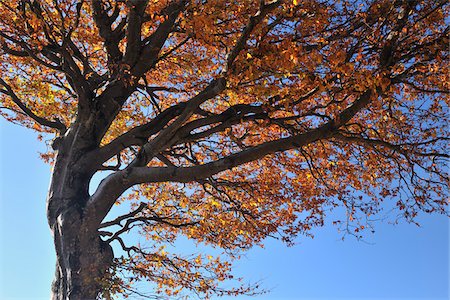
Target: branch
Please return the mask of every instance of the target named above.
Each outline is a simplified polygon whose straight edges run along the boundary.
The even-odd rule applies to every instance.
[[[450,90],[448,89],[429,89],[421,87],[414,83],[406,80],[398,80],[398,82],[411,86],[414,89],[420,92],[425,93],[429,93],[436,94],[434,93],[450,94]]]
[[[163,11],[166,17],[164,21],[160,24],[156,31],[144,40],[145,43],[140,52],[140,54],[136,64],[132,66],[131,73],[135,76],[139,78],[155,65],[159,58],[159,54],[167,39],[172,31],[179,14],[182,12],[186,5],[187,1],[185,0],[181,0],[179,1],[175,1],[168,5]]]
[[[279,6],[283,1],[279,0],[280,1],[273,1],[268,4],[264,4],[265,1],[261,1],[261,5],[259,11],[253,16],[251,16],[246,26],[245,26],[239,39],[236,43],[234,47],[231,51],[227,56],[227,62],[226,67],[223,72],[226,73],[230,70],[232,65],[234,61],[238,55],[244,48],[249,37],[251,33],[254,29],[264,18],[267,14]]]
[[[140,154],[127,168],[139,165],[144,165],[163,149],[171,140],[177,131],[194,113],[200,104],[214,97],[224,90],[226,86],[225,78],[221,77],[212,81],[204,90],[186,102],[182,113],[178,116],[179,117],[163,130],[152,140],[144,145],[141,150]]]
[[[14,45],[21,48],[23,50],[15,50],[10,48],[6,43],[2,43],[2,48],[9,54],[22,57],[24,56],[28,56],[32,58],[41,65],[53,70],[62,72],[66,75],[68,82],[77,93],[79,97],[79,105],[86,106],[88,105],[86,97],[92,90],[70,52],[79,52],[74,57],[81,55],[78,48],[73,43],[70,39],[70,36],[67,36],[61,47],[57,42],[52,42],[44,47],[40,50],[32,49],[25,41],[11,37],[0,31],[0,36]],[[87,62],[88,63],[86,59],[83,63],[84,66]],[[93,77],[94,78],[98,78],[98,75]],[[41,55],[45,58],[42,58],[38,55]],[[50,61],[50,64],[46,59]],[[65,49],[69,47],[70,49]]]
[[[160,132],[157,137],[150,142],[146,143],[141,150],[140,154],[129,166],[144,165],[156,155],[172,138],[175,133],[189,118],[193,114],[200,104],[214,97],[224,90],[226,85],[225,78],[222,77],[213,81],[200,93],[188,101],[184,110],[172,124]],[[176,1],[169,5],[165,10],[167,18],[152,35],[148,37],[137,64],[132,68],[131,73],[138,77],[145,73],[157,61],[159,53],[174,25],[179,13],[185,8],[185,1]],[[282,1],[277,1],[261,7],[260,13],[251,18],[247,27],[241,37],[232,51],[228,61],[232,63],[233,57],[240,52],[254,27],[260,22],[267,13],[279,5]],[[128,139],[130,135],[126,134],[127,136],[120,139]],[[121,141],[123,145],[128,144]],[[116,142],[113,146],[118,146]]]
[[[116,154],[117,164],[115,166],[113,165],[106,166],[102,165],[99,168],[99,170],[105,171],[107,170],[116,171],[120,170],[120,168],[122,164],[121,159],[120,152]]]
[[[127,174],[123,174],[125,181],[132,185],[148,182],[187,182],[196,181],[207,178],[218,173],[235,167],[243,164],[257,160],[269,154],[301,147],[311,143],[331,136],[333,132],[333,127],[328,124],[300,135],[284,138],[249,148],[242,151],[212,162],[201,165],[190,167],[135,167]]]
[[[99,29],[100,36],[104,39],[104,44],[108,54],[108,62],[110,66],[116,63],[122,59],[122,53],[119,48],[119,41],[123,39],[125,35],[125,33],[123,29],[126,23],[126,18],[122,19],[118,25],[113,31],[110,26],[115,22],[119,14],[119,8],[117,4],[112,15],[113,16],[109,16],[102,6],[102,1],[92,1],[93,15],[96,25]]]
[[[138,60],[141,48],[141,30],[144,19],[144,15],[145,9],[148,3],[148,0],[133,0],[129,2],[131,6],[128,16],[127,28],[126,32],[127,42],[124,58],[124,63],[129,66],[134,66],[137,60]]]
[[[169,144],[170,145],[178,144],[200,139],[211,135],[217,132],[222,131],[230,127],[243,121],[253,120],[258,119],[269,118],[261,106],[248,105],[244,104],[238,104],[231,107],[219,114],[208,115],[207,117],[195,120],[188,123],[179,129]],[[200,132],[196,132],[195,134],[190,134],[193,130],[212,125],[215,124],[219,124],[215,126]]]
[[[171,226],[176,228],[180,228],[195,225],[199,223],[198,221],[181,223],[173,223],[166,220],[171,218],[158,216],[155,214],[151,216],[146,216],[132,217],[142,211],[147,205],[145,203],[141,203],[140,207],[136,210],[128,214],[118,218],[116,220],[102,224],[100,228],[109,226],[114,225],[120,225],[120,221],[127,219],[126,220],[125,225],[119,230],[112,235],[106,242],[109,243],[119,238],[121,234],[129,231],[135,226],[134,223],[141,222],[149,226],[151,221]],[[121,219],[117,223],[113,223],[114,221]],[[111,225],[104,225],[109,224]]]
[[[148,204],[141,202],[143,203],[140,203],[139,207],[133,211],[127,214],[120,216],[115,219],[114,220],[103,223],[99,226],[99,228],[103,228],[115,225],[121,225],[121,223],[122,221],[127,219],[133,217],[142,211],[147,205]]]
[[[11,97],[14,103],[28,116],[41,125],[44,126],[59,130],[63,134],[67,129],[65,125],[61,121],[57,119],[54,121],[49,120],[42,117],[38,116],[27,107],[18,97],[14,92],[10,85],[7,84],[4,80],[0,78],[0,84],[7,90],[1,89],[0,92]]]
[[[255,146],[246,149],[215,161],[196,166],[188,167],[144,167],[131,164],[123,170],[114,173],[102,180],[96,192],[92,195],[87,204],[86,215],[94,220],[89,224],[94,226],[98,226],[111,208],[119,196],[129,188],[134,185],[142,183],[161,182],[189,182],[202,180],[220,172],[230,169],[243,164],[257,160],[267,155],[296,148],[299,148],[319,140],[331,137],[338,129],[338,128],[346,123],[359,111],[369,103],[372,94],[370,90],[361,94],[353,104],[341,112],[337,119],[329,122],[319,127],[297,135],[268,142]]]
[[[50,51],[47,46],[42,49],[42,54],[48,59],[56,64],[56,66],[44,60],[36,54],[40,53],[30,48],[28,44],[25,42],[12,37],[5,34],[4,32],[0,31],[0,36],[6,40],[22,48],[23,50],[16,51],[4,46],[4,44],[2,47],[8,51],[13,51],[8,54],[16,55],[20,57],[24,57],[28,56],[32,58],[37,62],[42,65],[48,68],[53,70],[62,71],[59,58],[54,55]]]
[[[426,144],[428,143],[409,143],[393,144],[382,140],[366,138],[359,136],[351,136],[345,135],[341,133],[337,133],[332,136],[338,140],[349,142],[354,142],[366,145],[371,147],[376,146],[381,146],[389,149],[399,153],[406,157],[409,157],[409,154],[414,154],[418,156],[428,157],[427,156],[435,157],[450,158],[450,155],[445,153],[440,153],[434,152],[430,153],[424,152],[420,152],[413,150],[404,149],[403,147],[412,146],[417,146]],[[431,140],[429,143],[437,142],[437,138],[436,140]],[[440,140],[447,140],[447,138],[443,138]]]
[[[154,119],[147,123],[136,127],[123,134],[112,141],[108,144],[98,149],[96,149],[87,154],[80,163],[94,170],[98,168],[105,162],[125,149],[131,146],[138,145],[142,145],[147,141],[149,137],[157,133],[172,120],[177,116],[181,114],[186,104],[180,103],[182,104],[175,105],[165,110],[154,118]]]
[[[158,62],[163,60],[169,56],[174,52],[184,45],[192,38],[191,36],[187,36],[185,39],[178,44],[171,48],[160,56],[158,59]]]

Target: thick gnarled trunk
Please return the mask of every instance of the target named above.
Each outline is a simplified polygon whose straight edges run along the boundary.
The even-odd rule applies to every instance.
[[[73,128],[73,130],[67,133],[59,144],[47,200],[47,217],[53,235],[57,260],[56,265],[55,279],[52,285],[52,300],[81,299],[96,299],[101,292],[102,288],[101,281],[112,262],[113,258],[112,248],[101,240],[95,224],[91,218],[86,217],[85,208],[89,198],[88,188],[92,174],[88,173],[79,166],[78,161],[89,150],[89,140],[85,139],[86,133],[78,128]]]
[[[110,246],[101,241],[99,237],[83,232],[83,225],[78,227],[78,220],[70,224],[57,225],[54,235],[57,258],[55,277],[52,287],[52,300],[81,299],[96,299],[102,290],[102,279],[112,262],[113,254]]]

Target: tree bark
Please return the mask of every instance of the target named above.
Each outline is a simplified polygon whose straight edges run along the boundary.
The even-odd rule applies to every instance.
[[[103,290],[101,281],[112,262],[113,254],[111,247],[105,243],[97,236],[85,233],[81,224],[81,230],[77,227],[82,219],[75,216],[71,221],[69,216],[65,216],[69,221],[65,224],[58,224],[54,230],[53,234],[55,241],[55,246],[57,257],[55,277],[52,286],[52,300],[81,299],[97,299]]]
[[[55,276],[52,286],[51,300],[82,299],[97,299],[102,290],[101,280],[112,263],[113,257],[113,251],[109,244],[102,241],[96,227],[90,219],[85,216],[84,209],[89,198],[89,183],[93,174],[86,173],[77,163],[91,148],[95,146],[95,142],[89,140],[89,133],[80,126],[74,126],[62,137],[58,147],[47,200],[47,215],[50,228],[53,236],[57,259]]]

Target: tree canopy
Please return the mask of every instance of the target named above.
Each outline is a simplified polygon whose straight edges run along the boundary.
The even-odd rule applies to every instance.
[[[449,120],[448,1],[368,1],[346,0],[269,1],[177,0],[150,1],[0,0],[0,114],[6,119],[45,134],[56,133],[48,152],[41,157],[55,166],[53,177],[65,177],[57,162],[89,181],[98,172],[108,172],[94,192],[88,195],[86,183],[80,189],[81,201],[68,202],[69,207],[76,207],[106,243],[115,243],[125,254],[116,257],[107,274],[102,276],[103,296],[133,291],[133,282],[147,280],[157,284],[157,292],[173,297],[191,292],[205,298],[212,295],[253,293],[253,286],[222,287],[221,282],[232,278],[230,261],[254,245],[262,245],[267,237],[278,238],[291,245],[298,235],[310,235],[312,228],[323,225],[328,212],[334,209],[344,212],[335,223],[348,233],[359,237],[369,228],[387,200],[395,204],[394,218],[405,218],[412,223],[420,212],[448,214],[448,124]],[[169,253],[165,246],[182,237],[223,250],[222,258],[205,253],[191,256]],[[113,204],[132,203],[131,212],[110,221],[104,221]],[[122,237],[131,230],[136,230],[148,239],[146,245],[128,245]],[[48,200],[50,226],[56,226],[52,216],[62,214],[51,193]]]

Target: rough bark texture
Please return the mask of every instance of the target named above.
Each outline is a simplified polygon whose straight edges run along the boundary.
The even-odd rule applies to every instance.
[[[86,130],[81,126],[76,126],[67,132],[58,148],[58,152],[52,177],[47,202],[47,217],[54,238],[57,260],[55,277],[52,287],[52,299],[96,299],[101,290],[101,283],[97,280],[102,278],[112,262],[113,256],[112,248],[101,240],[96,228],[90,219],[85,217],[84,210],[89,197],[88,190],[89,184],[92,174],[85,173],[78,167],[77,162],[92,145],[86,135]]]

